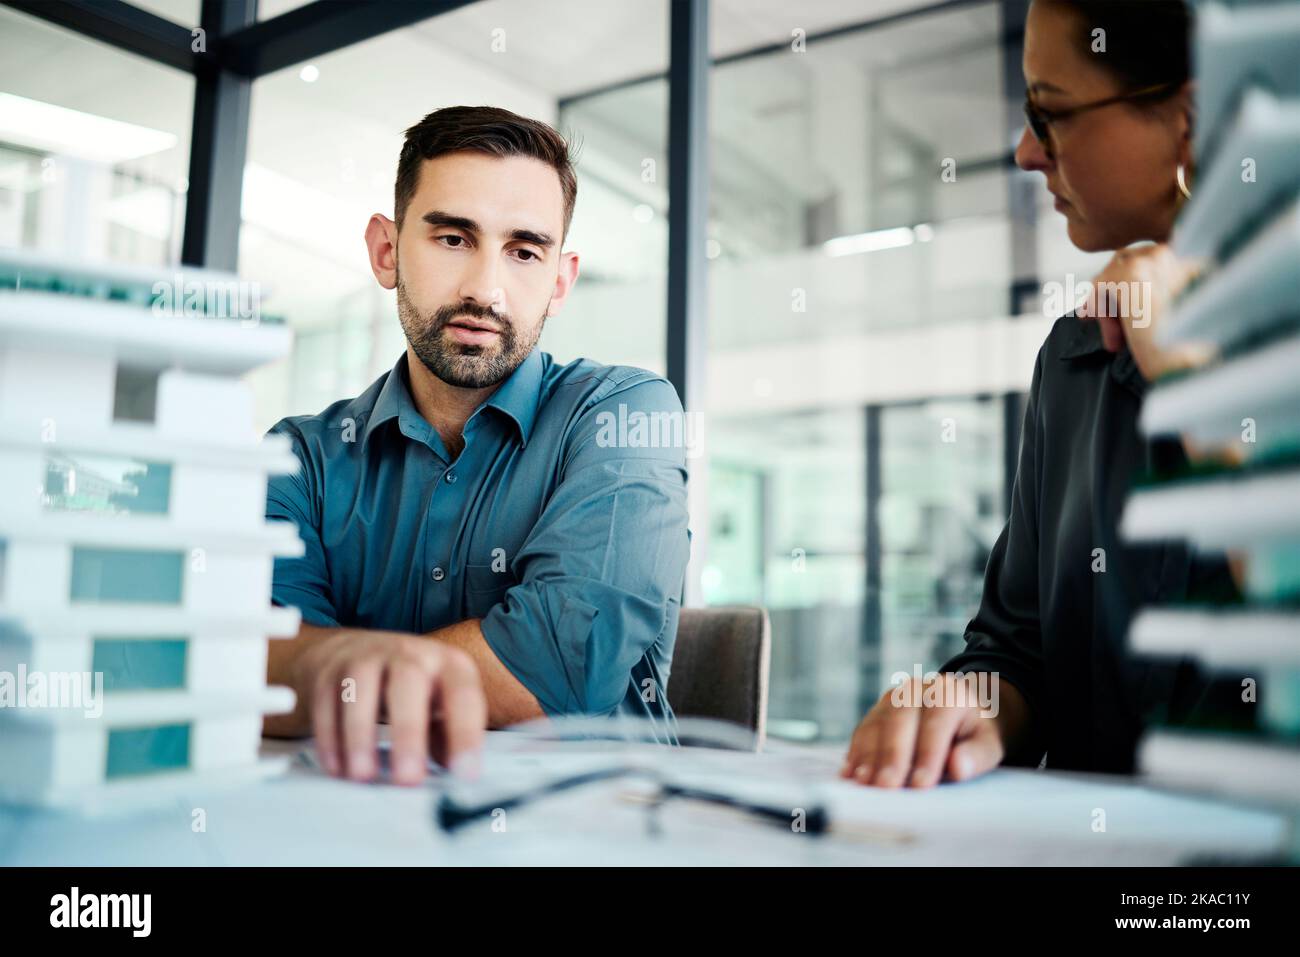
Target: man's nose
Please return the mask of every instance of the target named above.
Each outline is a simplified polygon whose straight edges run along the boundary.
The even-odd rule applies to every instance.
[[[474,254],[463,278],[458,292],[463,300],[485,307],[500,310],[504,304],[504,294],[499,282],[495,256],[482,252]]]
[[[1014,155],[1015,163],[1022,169],[1028,171],[1045,171],[1051,166],[1052,161],[1044,146],[1034,135],[1026,122]]]

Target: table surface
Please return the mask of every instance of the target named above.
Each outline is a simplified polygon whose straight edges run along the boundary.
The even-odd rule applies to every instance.
[[[290,757],[286,772],[251,784],[205,792],[181,790],[146,807],[93,814],[0,807],[0,864],[7,865],[742,865],[1172,865],[1208,857],[1268,857],[1288,846],[1288,821],[1273,812],[1158,790],[1127,779],[1004,768],[970,782],[917,791],[863,788],[837,779],[840,747],[773,745],[758,755],[698,748],[669,749],[582,742],[538,742],[510,732],[488,734],[480,782],[466,787],[436,775],[419,787],[353,783],[328,777],[315,768],[310,741],[264,741],[263,755]],[[434,805],[444,790],[481,803],[564,775],[620,763],[628,753],[640,767],[652,766],[678,783],[735,794],[790,810],[791,826],[710,803],[678,799],[654,808],[645,782],[633,778],[606,780],[496,811],[448,836],[434,824]],[[821,837],[797,831],[798,816],[818,806],[828,812],[832,829]]]

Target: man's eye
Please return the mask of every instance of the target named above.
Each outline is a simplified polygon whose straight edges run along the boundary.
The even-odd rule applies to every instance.
[[[540,258],[537,254],[530,250],[524,249],[519,249],[515,251],[520,258],[521,256],[521,261],[530,262]]]
[[[450,248],[459,248],[465,245],[465,241],[463,237],[455,235],[445,235],[439,238],[441,241],[450,246]]]

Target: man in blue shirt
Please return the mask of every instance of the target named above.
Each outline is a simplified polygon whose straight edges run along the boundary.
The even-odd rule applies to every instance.
[[[275,563],[273,600],[300,608],[304,623],[296,639],[271,643],[268,680],[296,688],[300,702],[295,714],[267,720],[267,734],[315,733],[320,759],[329,772],[366,780],[376,775],[376,723],[391,724],[394,778],[416,783],[429,752],[445,763],[476,741],[484,725],[498,727],[542,716],[631,714],[650,718],[662,740],[675,740],[673,716],[665,696],[688,552],[684,416],[673,387],[652,372],[579,360],[563,366],[535,347],[546,319],[558,312],[578,277],[578,254],[561,250],[575,203],[576,181],[565,141],[552,127],[496,108],[456,107],[435,111],[407,132],[396,183],[395,221],[376,213],[365,231],[372,269],[381,286],[394,289],[408,348],[393,367],[357,398],[336,402],[317,415],[287,417],[270,430],[289,437],[303,469],[269,483],[267,517],[295,522],[306,544],[305,556]]]

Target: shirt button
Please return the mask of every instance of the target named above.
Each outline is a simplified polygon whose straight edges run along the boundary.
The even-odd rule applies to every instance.
[[[453,471],[448,471],[445,476],[445,479],[448,483],[453,484],[457,481],[457,474]]]
[[[436,582],[442,581],[445,577],[445,573],[442,567],[434,567],[431,572],[431,578]]]

